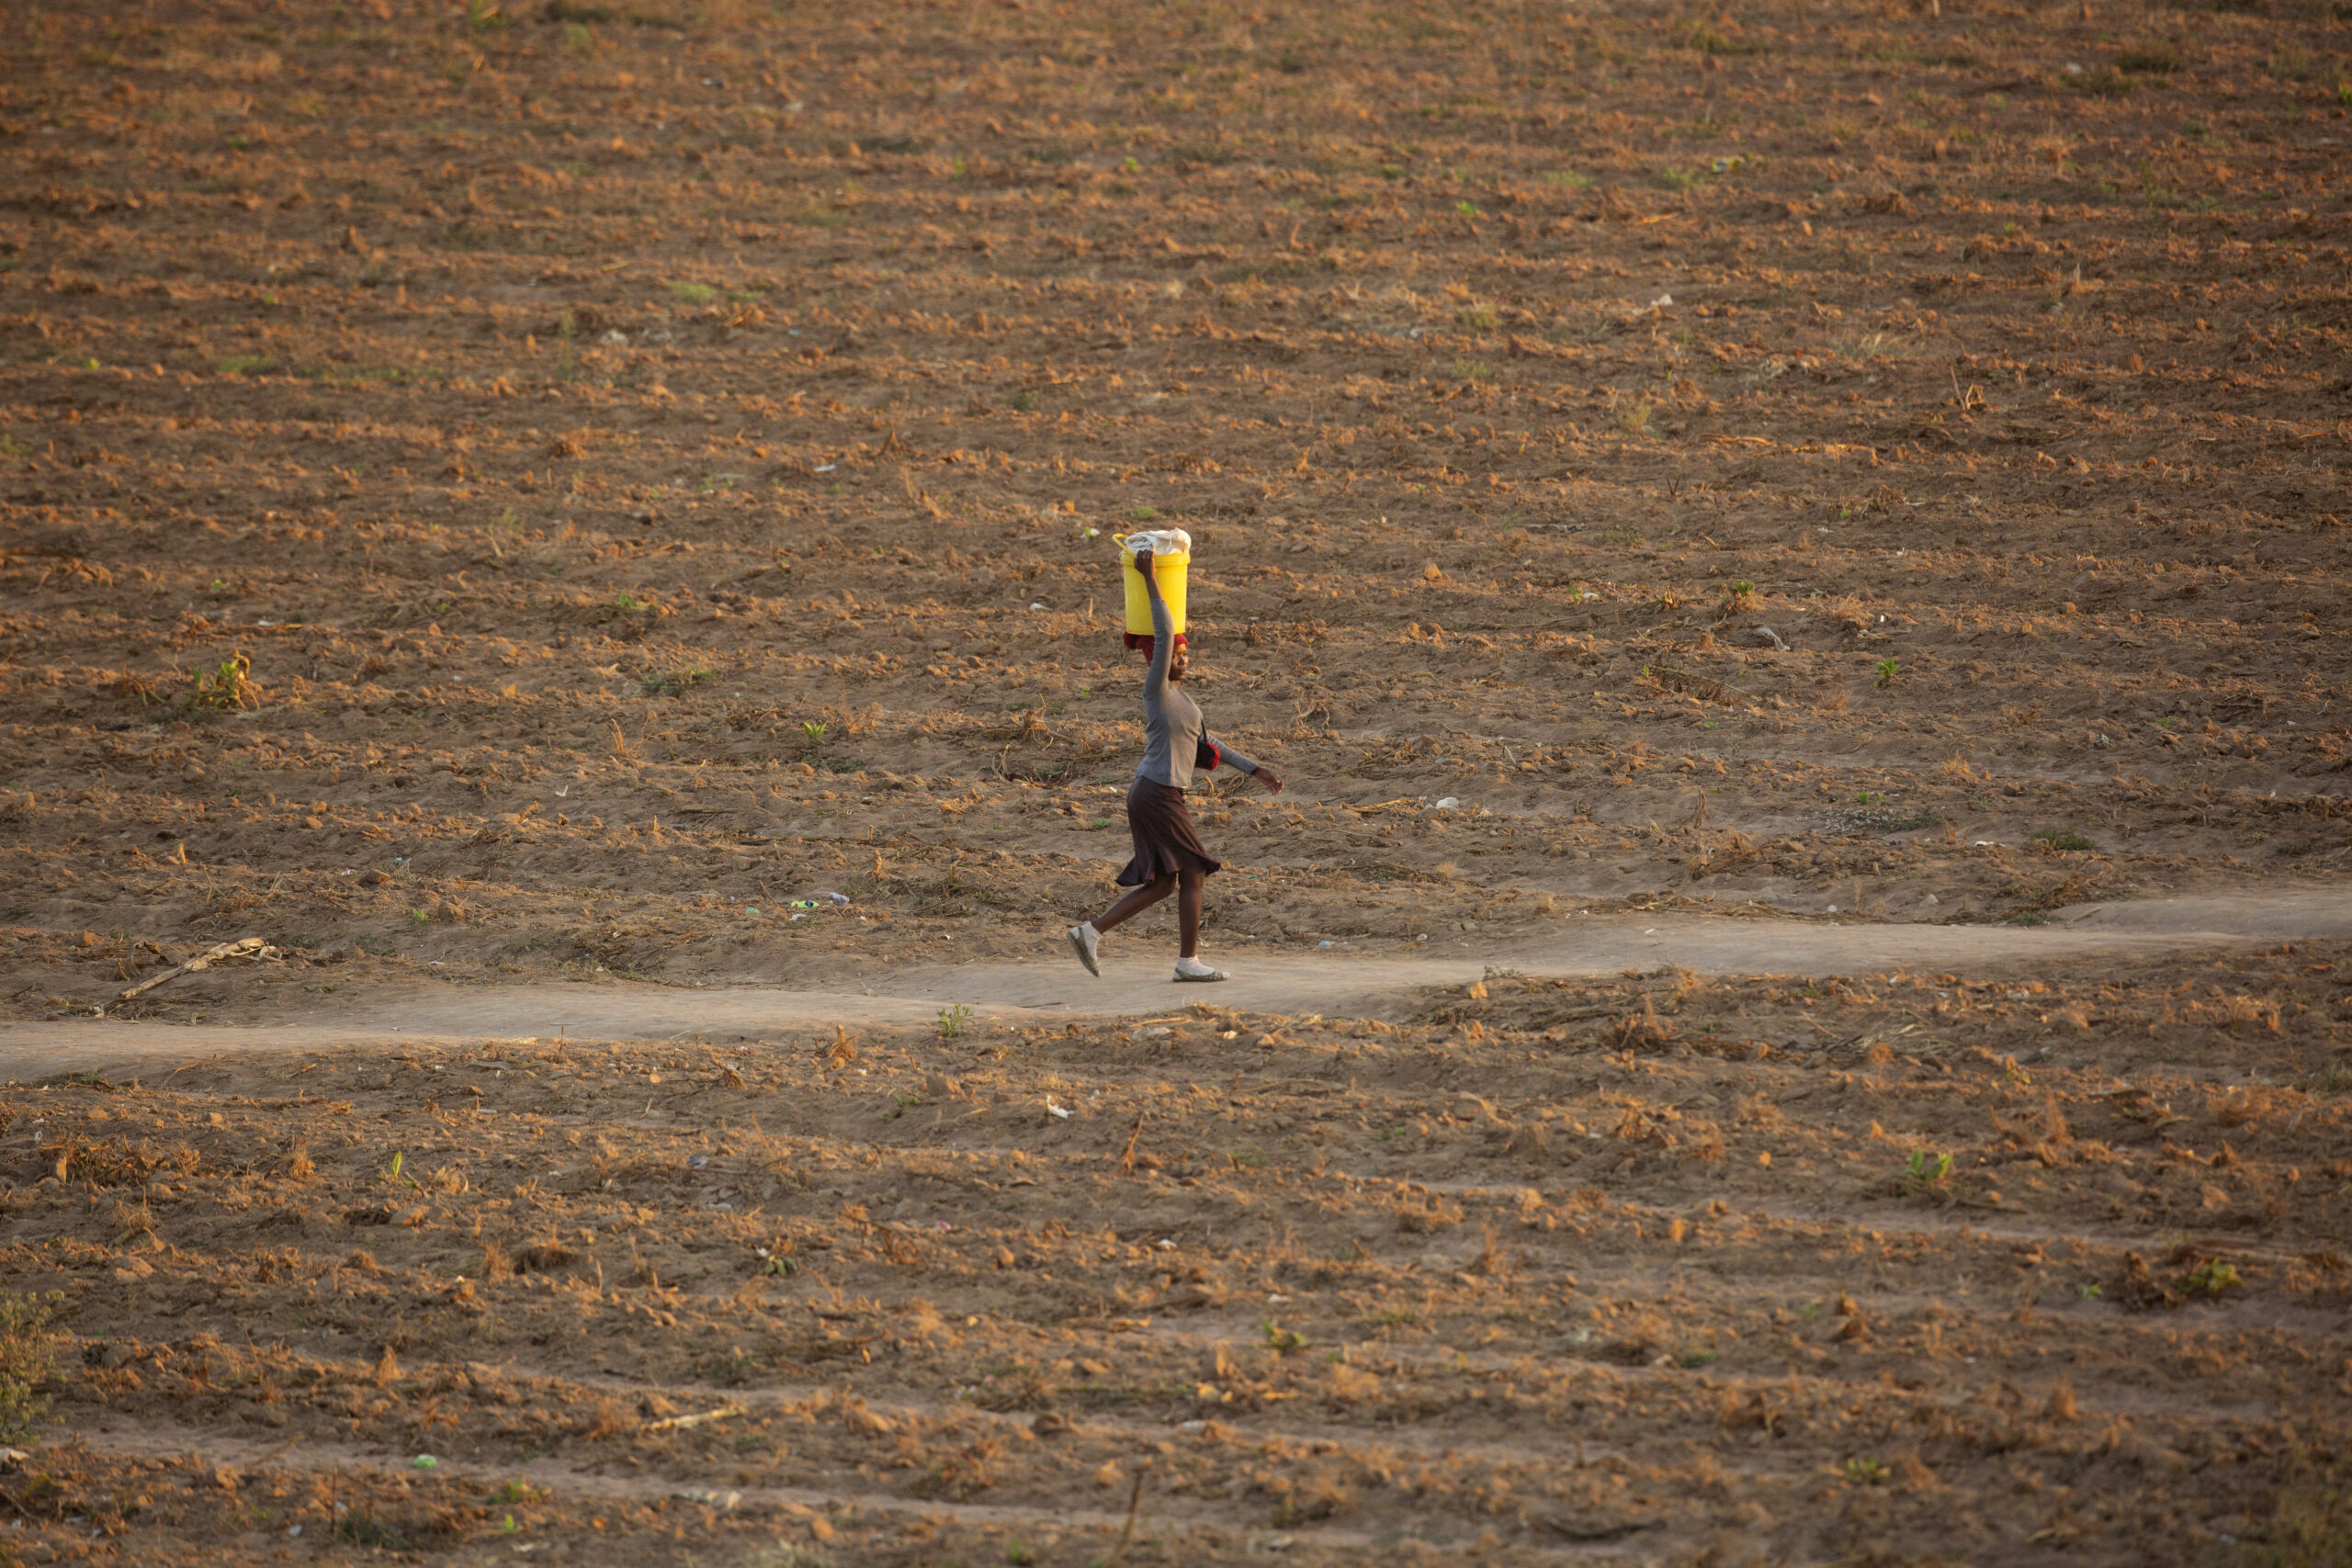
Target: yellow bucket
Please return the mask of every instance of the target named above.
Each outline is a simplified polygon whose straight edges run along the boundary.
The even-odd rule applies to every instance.
[[[1149,602],[1141,576],[1134,568],[1136,544],[1148,541],[1154,553],[1155,574],[1163,598],[1168,604],[1173,630],[1179,635],[1185,633],[1187,581],[1191,544],[1189,534],[1180,528],[1133,534],[1121,539],[1121,573],[1125,592],[1126,631],[1131,637],[1150,637],[1155,634]]]

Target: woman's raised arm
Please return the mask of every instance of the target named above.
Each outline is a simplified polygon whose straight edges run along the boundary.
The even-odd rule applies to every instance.
[[[1148,548],[1133,553],[1132,565],[1143,577],[1150,606],[1155,634],[1152,655],[1145,684],[1146,694],[1165,693],[1175,644],[1171,614],[1156,580],[1156,556]]]

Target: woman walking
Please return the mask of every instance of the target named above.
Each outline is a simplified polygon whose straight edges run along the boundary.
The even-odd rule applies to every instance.
[[[1147,540],[1132,558],[1149,599],[1154,635],[1143,694],[1147,747],[1126,799],[1135,855],[1115,879],[1129,890],[1095,919],[1069,929],[1067,939],[1089,972],[1100,976],[1098,946],[1102,936],[1176,892],[1179,903],[1180,956],[1172,977],[1178,982],[1216,982],[1229,976],[1196,957],[1204,878],[1221,868],[1202,844],[1183,798],[1195,773],[1227,762],[1255,777],[1273,795],[1284,787],[1273,770],[1219,742],[1206,731],[1201,709],[1180,687],[1188,671],[1188,649],[1173,632],[1172,618],[1157,580],[1156,560]]]

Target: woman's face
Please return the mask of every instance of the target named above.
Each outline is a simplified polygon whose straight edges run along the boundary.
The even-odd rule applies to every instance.
[[[1181,682],[1185,678],[1189,666],[1189,649],[1184,644],[1179,644],[1174,649],[1170,659],[1169,677],[1171,682]]]

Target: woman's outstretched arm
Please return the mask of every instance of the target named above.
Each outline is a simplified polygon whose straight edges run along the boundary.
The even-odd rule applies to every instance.
[[[1274,770],[1252,758],[1226,741],[1204,732],[1204,738],[1216,750],[1220,761],[1255,777],[1272,794],[1280,794],[1283,787],[1283,781]]]

